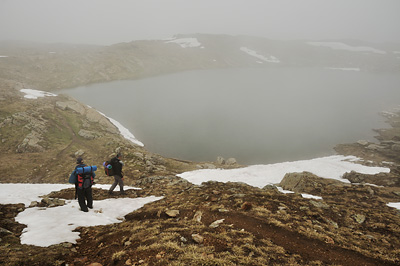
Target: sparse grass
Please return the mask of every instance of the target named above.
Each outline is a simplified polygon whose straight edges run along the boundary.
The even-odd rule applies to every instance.
[[[119,252],[115,252],[112,256],[112,260],[116,262],[117,261],[121,261],[124,257],[126,254],[126,252],[124,251],[117,251]]]

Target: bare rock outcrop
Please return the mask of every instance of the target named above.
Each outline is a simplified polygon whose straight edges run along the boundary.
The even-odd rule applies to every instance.
[[[279,185],[286,190],[290,190],[295,192],[316,193],[321,193],[325,189],[330,186],[335,186],[340,187],[345,186],[348,184],[332,179],[328,179],[319,177],[309,172],[303,172],[299,173],[290,173],[286,174],[282,180]]]

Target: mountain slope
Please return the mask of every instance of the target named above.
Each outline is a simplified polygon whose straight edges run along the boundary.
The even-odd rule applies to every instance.
[[[84,105],[71,98],[64,96],[52,96],[35,99],[24,98],[24,94],[18,90],[19,84],[7,81],[8,86],[2,87],[2,95],[0,109],[0,146],[1,150],[0,159],[6,163],[0,178],[0,182],[4,183],[13,182],[42,183],[62,183],[67,182],[70,172],[74,169],[76,157],[82,156],[87,164],[96,165],[100,168],[102,163],[107,160],[118,150],[123,152],[127,170],[126,175],[132,177],[136,176],[160,174],[168,175],[176,173],[177,169],[195,169],[197,164],[165,158],[155,154],[151,154],[142,147],[124,138],[117,127],[107,118],[95,110]],[[102,173],[98,176],[100,183],[103,177],[106,182],[112,181]]]
[[[170,40],[136,41],[108,46],[18,44],[0,43],[0,78],[17,80],[39,90],[52,91],[59,89],[75,87],[92,83],[123,79],[134,79],[182,71],[197,69],[240,67],[325,67],[343,69],[355,69],[365,71],[393,71],[398,72],[400,68],[399,49],[377,44],[371,44],[347,40],[347,44],[339,42],[275,41],[261,38],[242,36],[216,35],[197,34],[188,36],[180,35]]]
[[[82,239],[77,244],[65,243],[45,248],[21,244],[19,239],[25,226],[15,222],[15,217],[26,208],[23,204],[0,204],[0,263],[6,265],[85,265],[96,262],[106,265],[307,265],[395,265],[400,262],[400,217],[396,209],[389,207],[387,203],[400,201],[399,180],[399,115],[394,115],[389,120],[393,128],[379,131],[379,144],[363,143],[338,145],[338,152],[362,157],[366,165],[381,166],[389,161],[392,172],[374,175],[350,173],[346,176],[353,184],[330,183],[304,172],[299,186],[291,187],[297,193],[283,194],[273,186],[258,188],[235,182],[222,183],[206,182],[201,186],[190,183],[175,174],[200,168],[212,168],[215,164],[174,160],[151,153],[124,138],[110,121],[96,111],[66,96],[52,96],[35,99],[26,99],[20,89],[31,88],[48,91],[119,79],[140,78],[185,70],[234,67],[329,67],[368,71],[399,71],[399,63],[395,48],[377,47],[353,41],[341,41],[348,46],[330,42],[318,43],[273,41],[259,38],[209,35],[178,36],[174,40],[138,41],[107,46],[12,44],[0,44],[0,79],[0,159],[4,164],[0,183],[16,182],[35,183],[66,183],[77,156],[82,155],[88,164],[97,164],[100,168],[96,182],[108,184],[113,180],[101,173],[101,164],[118,150],[125,154],[125,184],[143,188],[138,191],[129,190],[126,196],[115,194],[112,198],[128,197],[163,196],[162,200],[146,205],[140,210],[126,215],[124,223],[77,229]],[[51,192],[50,198],[73,200],[74,188]],[[94,189],[95,201],[110,198],[106,191]],[[317,200],[303,198],[299,193],[311,193],[322,198]],[[40,208],[51,208],[48,203],[40,202]]]

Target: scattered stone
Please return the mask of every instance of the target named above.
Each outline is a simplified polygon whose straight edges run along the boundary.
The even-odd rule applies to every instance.
[[[73,244],[72,246],[72,243],[67,243],[69,242],[65,243],[62,243],[62,246],[66,248],[72,248]]]
[[[10,231],[6,229],[0,227],[0,234],[3,235],[11,235],[14,234]]]
[[[325,243],[332,244],[334,244],[335,243],[333,239],[331,237],[327,236],[325,236]]]
[[[201,222],[202,214],[203,214],[202,211],[197,211],[194,215],[193,220],[198,221],[196,222]]]
[[[225,164],[225,159],[223,157],[219,156],[218,156],[216,161],[217,163],[222,165]]]
[[[156,256],[156,259],[160,260],[161,259],[164,257],[165,253],[165,251],[163,251],[159,252]]]
[[[263,187],[263,190],[267,190],[278,191],[278,189],[275,185],[269,184]]]
[[[42,142],[42,135],[39,133],[35,131],[31,131],[25,138],[20,145],[18,145],[16,152],[20,153],[29,152],[43,152],[45,149],[40,145],[38,144]]]
[[[36,201],[32,201],[29,206],[29,208],[37,207],[39,204],[40,203]]]
[[[310,200],[310,203],[317,208],[329,208],[330,206],[324,202],[314,201],[315,200]]]
[[[165,212],[169,217],[173,218],[177,217],[180,213],[179,210],[168,210]]]
[[[91,140],[96,138],[97,136],[98,135],[94,132],[88,130],[82,129],[78,132],[78,135],[86,139],[87,139]]]
[[[222,192],[215,190],[214,190],[211,192],[215,195],[218,195]]]
[[[82,154],[86,153],[84,151],[80,149],[80,151],[79,149],[76,153],[75,151],[75,157],[79,157],[84,155]]]
[[[78,102],[73,101],[69,101],[63,102],[60,101],[56,102],[56,107],[62,110],[68,110],[68,109],[76,112],[77,113],[81,114],[81,115],[85,114],[85,109],[83,105],[78,103]]]
[[[219,227],[220,224],[223,223],[224,219],[219,219],[221,220],[217,220],[210,224],[209,227],[211,228],[215,228]]]
[[[381,145],[375,144],[371,144],[367,146],[367,149],[379,151],[377,150],[384,150],[385,148],[386,147]]]
[[[202,244],[204,241],[204,237],[198,234],[193,234],[191,235],[193,240],[194,241],[199,244]]]
[[[54,207],[61,206],[65,205],[65,200],[60,199],[56,198],[50,198],[46,197],[41,200],[41,203],[48,207]]]
[[[237,164],[237,160],[234,158],[228,158],[225,163],[227,165],[236,165]]]
[[[355,214],[352,216],[357,223],[362,224],[365,220],[366,219],[365,215],[359,214]]]
[[[366,146],[370,143],[368,141],[364,140],[361,140],[357,141],[357,143],[363,146]]]
[[[205,163],[204,166],[205,169],[216,169],[217,167],[213,164],[209,163]]]
[[[338,229],[339,227],[337,223],[329,219],[326,219],[326,222],[331,225],[335,228]]]

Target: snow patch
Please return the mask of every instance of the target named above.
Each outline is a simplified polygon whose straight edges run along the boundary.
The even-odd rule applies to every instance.
[[[20,223],[27,225],[21,236],[21,243],[45,247],[66,242],[76,243],[76,241],[79,237],[79,232],[71,232],[76,228],[80,226],[89,226],[104,225],[123,221],[123,217],[127,214],[142,207],[145,204],[162,199],[162,197],[151,196],[144,198],[129,198],[109,199],[98,201],[95,200],[93,206],[87,213],[80,211],[77,200],[70,200],[66,201],[66,205],[52,208],[38,208],[40,207],[28,208],[18,214],[15,220]],[[40,201],[42,196],[46,195],[53,191],[58,191],[69,188],[74,188],[73,184],[0,184],[0,204],[12,204],[23,203],[28,207],[32,201]],[[108,190],[111,185],[97,184],[94,187]],[[128,186],[124,186],[125,190],[132,189],[141,189]]]
[[[400,210],[400,202],[395,202],[397,203],[393,202],[392,203],[388,203],[387,206],[395,208],[399,210]]]
[[[93,202],[94,208],[90,210],[86,213],[79,210],[79,205],[77,201],[67,201],[66,205],[58,207],[48,208],[29,208],[17,215],[16,221],[27,226],[23,231],[21,237],[21,243],[24,244],[45,247],[66,242],[75,243],[79,236],[79,232],[73,232],[74,229],[81,226],[86,227],[91,226],[104,225],[123,222],[125,215],[142,207],[148,203],[159,200],[163,197],[150,196],[145,198],[137,198],[133,199],[129,198],[109,199]]]
[[[361,69],[359,68],[340,68],[328,67],[328,69],[335,70],[351,71],[361,71]]]
[[[301,194],[303,198],[312,199],[322,200],[323,198],[319,196],[315,196],[310,194],[301,193],[303,194]]]
[[[22,203],[26,205],[24,206],[29,206],[32,201],[41,201],[40,196],[46,195],[53,191],[58,191],[64,189],[71,188],[74,186],[71,184],[0,184],[0,204],[15,204]]]
[[[250,55],[266,62],[273,63],[280,63],[280,60],[274,56],[265,57],[265,56],[259,54],[255,51],[245,47],[241,47],[240,50]],[[261,63],[263,62],[257,61],[257,63]]]
[[[30,89],[21,89],[20,91],[26,94],[24,97],[24,98],[31,99],[36,99],[40,97],[53,96],[58,96],[55,94],[43,91],[36,90]]]
[[[198,47],[203,48],[205,47],[201,47],[201,43],[196,39],[198,38],[181,38],[179,39],[175,39],[170,41],[166,41],[166,43],[175,43],[179,45],[183,48],[187,48]]]
[[[351,46],[344,43],[338,42],[307,42],[307,44],[315,46],[327,47],[332,49],[339,50],[343,50],[359,52],[369,52],[381,54],[386,54],[386,51],[379,50],[371,47],[359,46]]]
[[[186,172],[176,175],[185,179],[194,184],[199,185],[203,182],[209,181],[230,182],[242,182],[257,187],[261,188],[269,184],[279,184],[286,173],[299,172],[307,171],[321,177],[335,179],[346,183],[350,183],[347,179],[343,179],[342,175],[347,172],[354,171],[365,174],[376,174],[382,172],[388,173],[391,169],[380,167],[370,167],[352,162],[360,159],[354,156],[347,156],[337,155],[313,159],[290,162],[285,162],[266,165],[257,165],[236,169],[204,169]]]
[[[109,119],[111,123],[112,123],[117,127],[120,132],[120,133],[122,136],[130,141],[135,144],[142,147],[145,145],[137,139],[135,137],[132,133],[119,122],[116,120],[112,118],[108,117],[104,114],[98,111],[99,113]]]

